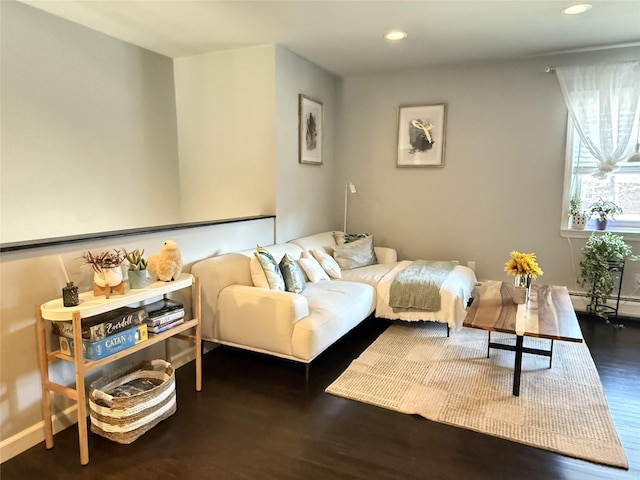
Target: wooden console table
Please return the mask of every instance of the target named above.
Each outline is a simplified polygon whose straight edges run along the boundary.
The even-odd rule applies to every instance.
[[[131,290],[123,295],[113,295],[107,300],[104,295],[94,296],[93,291],[80,294],[80,305],[73,307],[64,307],[61,297],[36,307],[36,324],[38,353],[43,397],[42,404],[46,448],[53,448],[53,433],[50,392],[61,394],[75,401],[78,409],[78,424],[80,455],[80,463],[85,466],[89,461],[87,422],[87,403],[84,374],[163,341],[165,342],[165,359],[170,362],[169,340],[174,337],[194,343],[196,367],[196,390],[201,391],[201,369],[202,361],[200,320],[201,316],[201,301],[199,279],[183,272],[177,280],[170,282],[154,282],[141,289]],[[81,319],[110,311],[117,308],[131,305],[189,287],[192,289],[192,319],[178,326],[157,334],[150,333],[147,340],[109,356],[95,361],[84,360],[82,350]],[[58,350],[49,352],[46,343],[47,336],[44,323],[45,319],[51,321],[71,321],[73,326],[74,356],[65,355]],[[75,389],[50,381],[49,376],[49,364],[59,360],[73,362],[75,369]],[[187,330],[193,330],[193,334],[188,334]]]
[[[524,304],[514,304],[512,295],[514,287],[510,284],[496,281],[489,281],[482,284],[463,322],[463,326],[489,331],[488,350],[492,348],[513,351],[515,352],[513,395],[518,397],[520,389],[522,354],[526,353],[547,356],[551,359],[554,340],[582,342],[582,334],[566,287],[533,284],[529,301]],[[552,343],[549,350],[529,348],[523,346],[523,339],[526,336],[550,339]],[[516,346],[490,342],[491,331],[516,334]]]

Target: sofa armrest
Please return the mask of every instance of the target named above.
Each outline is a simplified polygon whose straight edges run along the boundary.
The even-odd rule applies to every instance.
[[[295,293],[272,290],[257,287],[241,285],[230,285],[220,292],[218,303],[218,322],[216,330],[216,337],[220,340],[272,352],[291,355],[291,342],[294,326],[299,320],[309,315],[309,307],[306,297]]]
[[[397,252],[395,249],[388,247],[381,247],[375,246],[374,249],[378,262],[379,263],[384,264],[393,263],[397,262]]]

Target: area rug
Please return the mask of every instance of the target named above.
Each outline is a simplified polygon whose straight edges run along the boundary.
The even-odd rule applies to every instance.
[[[554,342],[553,363],[549,369],[549,358],[530,354],[523,355],[520,397],[512,396],[514,352],[493,349],[487,359],[487,331],[464,328],[447,338],[442,333],[442,326],[431,323],[393,324],[369,347],[326,389],[328,393],[408,414],[418,414],[430,420],[468,429],[596,463],[629,469],[627,459],[611,418],[598,374],[588,348],[584,343]],[[548,349],[550,340],[525,337],[524,346]],[[492,333],[491,340],[503,343],[516,343],[513,335]]]

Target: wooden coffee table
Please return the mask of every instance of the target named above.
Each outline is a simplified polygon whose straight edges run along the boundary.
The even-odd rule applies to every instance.
[[[514,351],[515,355],[513,395],[519,397],[522,357],[522,353],[549,356],[551,365],[554,340],[582,342],[582,334],[566,287],[533,284],[530,299],[526,304],[514,304],[512,298],[513,286],[505,282],[487,281],[480,287],[464,320],[463,326],[489,331],[487,357],[491,348]],[[524,347],[522,339],[526,336],[551,339],[551,345],[549,350]],[[517,335],[515,346],[491,342],[491,331]]]

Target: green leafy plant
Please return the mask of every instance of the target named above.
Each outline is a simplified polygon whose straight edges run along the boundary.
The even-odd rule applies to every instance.
[[[570,203],[569,212],[571,216],[577,215],[581,213],[582,211],[582,201],[579,195],[575,194],[570,198]]]
[[[638,258],[632,255],[632,248],[624,241],[622,236],[609,233],[599,234],[593,233],[588,240],[582,250],[583,256],[579,264],[580,272],[579,284],[587,289],[587,293],[590,298],[589,308],[597,315],[608,321],[606,300],[614,289],[616,282],[615,273],[620,271],[626,260],[634,260]]]
[[[602,196],[597,201],[593,203],[589,206],[589,210],[591,214],[591,216],[595,216],[601,221],[610,219],[614,219],[615,214],[621,214],[623,213],[622,209],[618,205],[611,201],[602,199]]]
[[[124,261],[126,257],[126,252],[123,250],[115,249],[112,251],[107,251],[96,254],[89,252],[85,252],[82,256],[86,263],[92,266],[93,270],[99,274],[104,268],[114,268],[120,266]]]
[[[129,271],[146,270],[147,266],[147,260],[143,258],[144,250],[140,251],[139,249],[136,249],[129,253],[128,254],[125,250],[126,258],[129,264]]]

